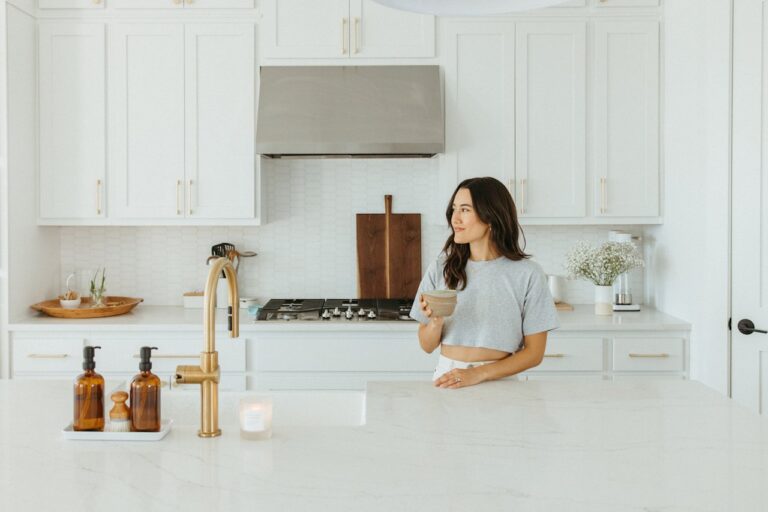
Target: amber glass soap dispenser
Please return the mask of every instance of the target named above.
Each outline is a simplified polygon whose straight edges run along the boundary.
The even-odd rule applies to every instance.
[[[83,368],[85,372],[77,377],[74,386],[74,412],[73,431],[103,431],[105,423],[104,414],[104,378],[94,371],[95,367],[94,357],[95,349],[100,349],[100,346],[86,346],[83,350]]]
[[[135,376],[131,383],[130,392],[131,430],[137,432],[159,432],[161,425],[161,379],[150,371],[152,367],[151,358],[151,350],[158,348],[145,346],[140,349],[140,373]]]

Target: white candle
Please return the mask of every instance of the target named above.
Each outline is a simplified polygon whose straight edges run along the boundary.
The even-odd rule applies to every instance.
[[[240,399],[239,412],[241,439],[269,439],[272,434],[272,403],[271,398],[262,396],[251,396]]]

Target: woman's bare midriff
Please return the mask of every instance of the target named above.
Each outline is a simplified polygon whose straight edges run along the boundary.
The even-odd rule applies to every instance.
[[[508,352],[482,347],[472,347],[441,344],[441,354],[451,359],[467,362],[494,361],[509,356]]]

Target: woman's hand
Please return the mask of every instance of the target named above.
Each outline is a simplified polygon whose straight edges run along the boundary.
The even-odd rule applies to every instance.
[[[462,369],[455,368],[447,372],[438,378],[434,383],[436,387],[453,389],[470,386],[481,383],[484,379],[479,367],[472,367],[474,368]]]
[[[445,319],[443,317],[433,316],[433,311],[429,308],[427,303],[424,299],[423,293],[419,295],[420,303],[421,313],[431,321],[437,322],[441,322]]]

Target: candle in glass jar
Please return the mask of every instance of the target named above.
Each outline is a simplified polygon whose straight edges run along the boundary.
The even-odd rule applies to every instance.
[[[241,438],[246,439],[269,439],[272,434],[272,402],[269,397],[259,396],[244,397],[240,401],[239,410],[240,428]]]

